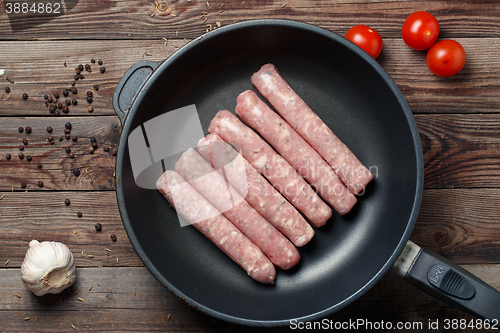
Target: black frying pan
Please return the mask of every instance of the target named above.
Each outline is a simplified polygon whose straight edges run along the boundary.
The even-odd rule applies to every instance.
[[[123,128],[116,168],[118,202],[124,225],[132,244],[146,266],[161,283],[191,305],[212,316],[235,323],[258,326],[288,325],[291,319],[307,321],[323,317],[348,305],[372,287],[395,263],[408,241],[418,213],[423,187],[423,160],[419,137],[411,112],[398,88],[385,71],[369,56],[353,44],[335,34],[317,27],[297,22],[276,20],[262,20],[235,24],[215,30],[194,40],[161,63],[138,62],[125,75],[115,91],[114,106],[123,124]],[[158,191],[137,187],[132,172],[127,140],[130,132],[146,121],[169,111],[195,103],[205,133],[211,120],[218,110],[227,109],[234,112],[237,94],[252,87],[249,77],[268,61],[274,63],[291,86],[373,172],[375,177],[352,212],[342,217],[335,214],[325,227],[317,229],[312,241],[300,250],[301,258],[299,265],[287,271],[278,270],[275,285],[263,285],[253,280],[237,265],[192,227],[180,227],[176,213]],[[499,317],[500,299],[491,287],[486,286],[448,261],[431,267],[438,262],[436,255],[416,249],[420,264],[406,276],[441,299],[448,298],[450,302],[479,316],[490,318]],[[426,276],[434,272],[439,282],[445,282],[445,274],[458,273],[474,291],[473,302],[449,295],[453,290],[438,290]],[[484,293],[495,296],[483,298],[484,302],[474,301]],[[444,266],[452,270],[437,273]]]

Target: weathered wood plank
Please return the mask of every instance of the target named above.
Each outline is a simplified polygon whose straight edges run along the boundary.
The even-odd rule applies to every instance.
[[[155,2],[133,1],[98,1],[82,0],[67,13],[49,21],[41,19],[38,26],[26,19],[11,17],[12,22],[4,16],[0,22],[1,39],[39,39],[41,35],[45,39],[102,39],[110,35],[121,39],[158,37],[159,31],[165,38],[177,32],[183,37],[194,38],[206,31],[208,23],[215,27],[217,21],[224,25],[239,21],[267,18],[280,19],[289,19],[307,22],[344,34],[349,28],[357,24],[368,24],[387,37],[399,37],[402,24],[407,16],[414,11],[423,10],[431,11],[439,20],[443,37],[449,38],[464,37],[489,37],[498,36],[498,30],[500,26],[499,9],[495,0],[467,1],[439,1],[409,2],[400,0],[394,1],[342,1],[270,0],[232,1],[216,0],[207,2],[203,0],[183,1],[179,0],[159,1],[166,5],[165,11],[155,10]],[[477,25],[479,17],[482,25]]]
[[[107,71],[103,74],[99,73],[97,64],[92,64],[92,74],[84,71],[85,79],[76,83],[78,95],[70,94],[68,99],[78,99],[78,105],[69,107],[69,115],[95,116],[100,115],[113,115],[112,98],[116,85],[129,67],[141,60],[160,61],[167,58],[188,41],[183,39],[171,39],[167,36],[167,46],[161,37],[151,40],[52,41],[8,41],[0,42],[1,51],[0,62],[5,72],[0,78],[0,115],[35,116],[51,116],[42,96],[51,92],[58,92],[62,97],[62,90],[69,87],[74,75],[74,68],[80,64],[88,64],[92,58],[103,60]],[[424,53],[410,50],[400,38],[384,39],[384,49],[378,61],[396,82],[414,113],[492,113],[500,111],[500,49],[496,46],[499,41],[495,38],[465,38],[457,39],[467,51],[467,62],[465,68],[458,74],[450,78],[440,78],[432,74],[427,67]],[[94,113],[88,113],[85,93],[94,85],[99,85],[99,91],[94,93],[93,103]],[[21,96],[25,91],[30,97],[24,101]],[[4,90],[4,86],[9,86],[11,91],[8,95]],[[35,49],[38,52],[25,52],[26,48]],[[13,80],[14,84],[7,82],[6,78]],[[61,97],[62,102],[67,98]]]
[[[68,245],[74,254],[79,267],[110,266],[141,266],[142,264],[132,247],[124,230],[117,206],[115,193],[110,191],[89,192],[85,191],[65,192],[32,192],[0,192],[0,196],[4,196],[0,202],[0,267],[9,259],[8,267],[20,267],[31,239],[60,241]],[[485,264],[500,263],[500,225],[496,222],[500,208],[500,189],[440,189],[438,190],[425,190],[421,210],[411,239],[421,246],[431,249],[461,264]],[[98,221],[103,225],[103,231],[98,233],[94,227]],[[112,242],[110,236],[113,232],[117,237],[117,242]],[[71,206],[65,206],[64,201],[68,197],[71,201]],[[78,210],[84,214],[82,218],[77,217]],[[94,259],[87,256],[94,255]],[[113,251],[108,252],[106,247]]]
[[[118,146],[120,135],[120,125],[117,116],[103,117],[8,117],[0,118],[0,123],[4,124],[0,129],[0,191],[23,190],[20,183],[27,182],[27,190],[113,190],[115,186],[114,177],[115,157],[111,152]],[[425,188],[499,187],[500,181],[498,169],[500,150],[500,139],[497,134],[500,129],[500,114],[476,114],[464,115],[444,114],[438,115],[423,114],[415,116],[422,142],[425,166]],[[76,143],[70,140],[57,141],[58,136],[64,135],[64,124],[69,121],[73,127],[71,134],[79,138]],[[23,152],[25,156],[29,154],[33,157],[32,163],[18,158],[19,147],[25,137],[29,141]],[[89,153],[89,137],[96,137],[99,147],[93,154]],[[31,126],[33,130],[32,134],[18,133],[18,126]],[[75,167],[81,170],[80,176],[75,177],[72,171]],[[76,155],[74,159],[68,158],[67,147]],[[50,135],[55,138],[55,144],[51,145],[46,139]],[[45,130],[48,125],[54,127],[54,132],[50,134]],[[43,189],[36,186],[39,180],[44,181]],[[12,154],[11,160],[6,159],[6,154]],[[42,169],[37,168],[38,161],[42,163]],[[110,148],[108,152],[103,151],[104,146]]]
[[[0,192],[0,203],[0,267],[8,261],[7,267],[20,267],[29,244],[32,239],[62,242],[68,246],[74,255],[78,267],[113,266],[143,266],[126,235],[118,209],[115,192],[109,191],[97,191],[93,192],[83,191],[74,192],[58,191],[38,192]],[[96,232],[95,223],[102,223],[102,231]],[[70,199],[71,204],[66,207],[64,199]],[[111,233],[116,235],[116,243],[111,240]],[[83,213],[81,218],[77,216],[78,211]]]
[[[476,115],[416,115],[415,118],[418,126],[424,154],[425,180],[424,186],[428,188],[441,188],[446,187],[450,188],[471,187],[499,187],[499,169],[500,139],[498,133],[500,126],[500,116],[496,114],[478,114]]]
[[[421,246],[431,249],[460,264],[485,263],[500,263],[500,223],[498,223],[498,213],[500,209],[499,189],[451,189],[449,190],[425,190],[419,216],[412,235],[412,240]]]
[[[217,320],[191,308],[181,300],[161,286],[145,268],[77,268],[77,281],[71,288],[58,295],[34,296],[21,282],[19,269],[0,269],[0,278],[4,286],[0,290],[0,321],[3,330],[10,332],[20,331],[28,329],[46,332],[73,332],[72,325],[78,330],[105,332],[115,332],[132,331],[149,332],[158,330],[170,332],[255,332],[255,328],[240,326]],[[343,310],[326,318],[327,323],[333,323],[361,319],[374,322],[383,320],[392,323],[395,327],[384,332],[402,332],[395,329],[396,322],[405,322],[422,323],[423,330],[406,330],[410,332],[445,332],[442,321],[439,330],[431,330],[427,327],[428,321],[436,318],[459,319],[471,320],[471,317],[434,299],[390,272],[366,294]],[[472,265],[464,267],[499,289],[496,277],[500,272],[500,265]],[[259,332],[290,332],[290,327],[259,329]]]
[[[98,117],[64,117],[36,117],[20,118],[14,117],[0,118],[1,127],[0,132],[0,191],[39,190],[113,190],[115,186],[114,171],[116,158],[114,154],[118,146],[121,129],[120,122],[116,116]],[[77,142],[65,138],[65,125],[69,121],[72,125],[70,136],[77,136]],[[90,137],[96,137],[98,148],[91,154],[89,150],[91,146]],[[27,139],[28,143],[22,152],[26,156],[22,160],[18,158],[23,139]],[[32,133],[19,133],[18,128],[28,126],[32,127]],[[75,158],[70,158],[66,148],[70,148]],[[49,136],[54,137],[54,145],[47,141]],[[78,178],[73,171],[77,167],[80,171]],[[54,129],[52,133],[47,132],[48,125]],[[27,183],[26,189],[21,188],[22,181]],[[27,161],[27,154],[32,156],[32,162]],[[43,188],[38,187],[38,181],[43,181]],[[11,154],[11,160],[6,159],[6,154]],[[38,168],[37,163],[42,163],[42,168]],[[63,140],[59,141],[60,136]]]

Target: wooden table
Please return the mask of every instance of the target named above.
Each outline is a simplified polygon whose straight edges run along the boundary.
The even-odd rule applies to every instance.
[[[11,28],[4,5],[0,4],[0,271],[0,332],[41,331],[51,332],[98,331],[254,332],[258,329],[242,327],[216,320],[191,308],[159,284],[138,258],[124,230],[116,203],[113,153],[120,136],[120,123],[112,108],[112,96],[119,79],[131,65],[142,60],[161,60],[170,56],[186,43],[209,30],[246,20],[266,18],[290,19],[311,23],[342,35],[353,25],[366,24],[379,31],[384,41],[384,49],[378,61],[397,83],[413,111],[422,141],[425,163],[425,188],[421,210],[411,239],[419,245],[434,250],[461,265],[500,290],[500,157],[500,34],[500,3],[496,0],[371,1],[287,0],[218,1],[178,0],[162,2],[136,1],[81,0],[65,14],[36,26],[30,20],[12,21],[16,29]],[[336,323],[362,318],[374,322],[392,322],[422,323],[425,332],[429,321],[473,318],[434,299],[389,272],[370,292],[328,319]],[[60,241],[68,245],[76,259],[78,279],[73,287],[59,295],[36,297],[22,285],[20,267],[31,239]],[[409,49],[400,38],[401,24],[409,14],[418,10],[428,10],[438,18],[441,28],[440,39],[449,38],[459,41],[467,51],[467,64],[458,75],[443,79],[431,74],[425,63],[425,53]],[[85,78],[76,82],[77,96],[70,93],[68,99],[78,99],[78,105],[69,107],[69,113],[56,117],[45,107],[43,95],[58,92],[70,86],[77,64],[92,64],[92,72],[83,71]],[[88,113],[85,93],[95,85],[100,86],[93,98],[93,113]],[[29,141],[23,153],[33,157],[32,162],[18,159],[19,147],[25,137]],[[72,123],[71,135],[78,137],[76,142],[64,138],[64,125]],[[93,154],[89,153],[89,137],[95,137],[99,147]],[[48,143],[46,126],[53,126],[54,145]],[[106,72],[100,73],[98,64],[89,63],[91,59],[103,60]],[[19,126],[32,126],[32,134],[18,133]],[[269,332],[290,331],[286,328],[260,330]],[[93,225],[102,223],[102,231],[97,233]],[[80,177],[72,174],[73,168],[80,168]],[[68,158],[67,147],[71,148],[74,158]],[[24,91],[30,96],[26,101],[21,98]],[[71,200],[71,206],[64,205],[67,198]]]

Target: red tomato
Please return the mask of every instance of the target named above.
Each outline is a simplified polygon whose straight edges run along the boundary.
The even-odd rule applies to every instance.
[[[425,50],[432,46],[436,40],[439,34],[439,24],[436,18],[430,13],[423,11],[419,11],[410,15],[405,21],[402,27],[402,37],[405,43],[411,48],[417,50]]]
[[[464,67],[466,60],[466,54],[464,48],[458,42],[451,40],[442,40],[433,45],[428,51],[426,58],[427,64],[430,70],[435,74],[442,77],[447,77],[456,74]]]
[[[353,27],[346,33],[345,38],[349,40],[359,46],[371,56],[375,59],[378,57],[381,52],[383,44],[382,39],[378,32],[365,25],[357,25]]]

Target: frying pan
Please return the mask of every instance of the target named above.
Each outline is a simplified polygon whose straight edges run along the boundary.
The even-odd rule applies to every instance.
[[[423,184],[423,157],[418,133],[409,107],[395,84],[379,64],[358,47],[336,34],[308,24],[284,20],[257,20],[230,25],[208,33],[187,44],[163,62],[142,62],[130,67],[116,88],[113,104],[123,126],[116,166],[118,204],[125,229],[136,251],[145,265],[162,284],[193,307],[216,318],[235,323],[254,326],[273,326],[290,325],[290,320],[305,321],[316,320],[341,309],[357,299],[382,278],[393,265],[409,280],[433,295],[477,316],[490,319],[499,318],[500,298],[497,291],[459,267],[434,253],[420,248],[409,240],[420,206]],[[344,216],[334,215],[327,225],[318,229],[312,241],[300,249],[301,259],[297,266],[287,271],[278,270],[275,285],[263,285],[251,279],[243,270],[192,227],[180,227],[176,213],[158,191],[140,187],[136,184],[131,166],[128,138],[132,131],[153,118],[188,105],[195,104],[205,135],[210,121],[219,110],[226,109],[234,112],[237,94],[252,87],[249,77],[264,64],[273,62],[292,87],[375,175],[351,213]]]

